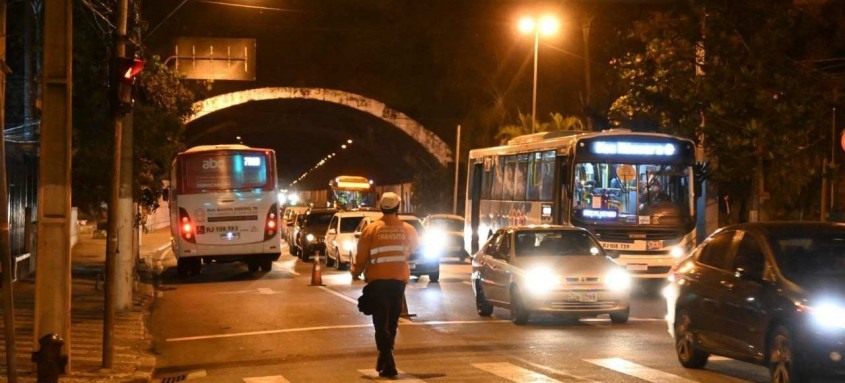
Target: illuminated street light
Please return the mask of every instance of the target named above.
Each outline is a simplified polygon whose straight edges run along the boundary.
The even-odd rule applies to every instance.
[[[352,139],[348,139],[347,142],[348,144],[352,144],[353,142],[353,140]]]
[[[341,145],[342,150],[343,149],[345,149],[348,147],[346,146],[348,145],[345,144]]]
[[[524,17],[519,21],[518,28],[523,34],[534,33],[534,69],[533,84],[531,132],[535,132],[537,94],[538,68],[538,58],[539,38],[541,34],[545,36],[554,35],[559,28],[559,22],[556,17],[549,15],[544,15],[539,18],[529,17]]]

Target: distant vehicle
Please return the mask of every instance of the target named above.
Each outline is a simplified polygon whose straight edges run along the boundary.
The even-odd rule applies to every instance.
[[[670,279],[671,283],[664,291],[668,306],[667,323],[675,341],[676,354],[680,363],[686,368],[703,368],[712,354],[768,366],[773,382],[780,383],[808,381],[816,376],[836,375],[841,382],[845,369],[842,357],[845,352],[845,236],[845,224],[798,222],[767,222],[741,224],[724,227],[713,233],[674,269]]]
[[[270,149],[251,148],[243,145],[214,145],[194,147],[178,154],[172,163],[171,180],[169,192],[172,245],[177,261],[178,276],[186,276],[190,273],[199,274],[203,262],[241,261],[246,263],[250,271],[271,271],[273,261],[279,258],[281,250],[275,152]]]
[[[481,316],[490,316],[496,306],[510,309],[512,322],[518,325],[525,325],[536,312],[564,316],[585,317],[609,314],[612,323],[626,323],[629,318],[629,302],[631,278],[627,271],[612,260],[588,230],[568,226],[534,225],[519,227],[507,227],[499,229],[473,257],[472,285],[475,292],[477,313]]]
[[[292,238],[292,234],[296,216],[299,213],[303,213],[308,210],[308,206],[289,206],[284,209],[282,216],[282,237],[291,247],[293,242]]]
[[[696,209],[695,201],[700,184],[694,175],[695,145],[691,140],[663,134],[632,132],[623,128],[598,132],[557,131],[520,136],[509,141],[507,145],[471,150],[469,156],[466,214],[468,240],[467,249],[473,254],[489,233],[506,226],[537,224],[572,225],[590,230],[598,239],[605,250],[619,253],[617,260],[636,278],[662,280],[682,255],[695,245]]]
[[[382,216],[382,213],[377,211],[341,211],[336,213],[330,222],[325,236],[326,250],[326,256],[325,260],[327,268],[334,266],[339,270],[348,267],[354,256],[357,252],[357,240],[354,235],[357,227],[365,217],[376,219]]]
[[[299,256],[300,254],[298,244],[299,232],[300,232],[306,217],[306,211],[301,213],[294,213],[293,225],[290,231],[290,236],[288,244],[290,253],[295,256]]]
[[[428,216],[422,221],[425,228],[425,238],[422,238],[426,246],[426,250],[432,252],[439,252],[441,257],[451,256],[457,257],[461,263],[469,256],[464,247],[464,236],[465,222],[462,216],[448,214],[433,214]]]
[[[324,257],[325,253],[325,236],[330,222],[337,210],[330,208],[312,208],[305,213],[303,222],[297,235],[296,241],[298,249],[298,254],[301,260],[308,261],[319,251]]]
[[[365,208],[372,208],[376,206],[377,194],[371,181],[365,177],[342,175],[331,180],[329,184],[328,206],[343,210],[353,210]]]
[[[411,253],[409,259],[410,276],[419,276],[427,275],[430,282],[438,282],[440,274],[440,254],[436,252],[425,253],[423,244],[420,242],[420,246]],[[410,214],[399,214],[399,219],[404,222],[411,224],[417,232],[418,236],[421,241],[426,232],[421,220],[417,216]],[[381,218],[381,215],[372,217],[368,216],[364,217],[354,232],[354,244],[357,253],[357,241],[360,237],[361,232],[370,224]],[[353,254],[353,262],[356,254]]]

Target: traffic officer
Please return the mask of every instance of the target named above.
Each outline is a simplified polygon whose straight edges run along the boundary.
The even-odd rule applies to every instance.
[[[385,192],[378,203],[383,215],[381,219],[370,224],[363,230],[359,239],[356,258],[350,270],[355,280],[364,272],[366,280],[365,295],[371,295],[376,344],[379,352],[376,369],[381,377],[395,377],[398,373],[393,356],[394,341],[403,304],[405,287],[410,277],[408,261],[410,254],[418,245],[418,237],[415,229],[409,224],[402,221],[397,217],[401,200],[397,193]]]

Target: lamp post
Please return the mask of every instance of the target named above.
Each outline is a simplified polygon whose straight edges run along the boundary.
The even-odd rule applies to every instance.
[[[534,64],[533,83],[531,133],[535,132],[537,94],[538,64],[538,57],[539,39],[541,34],[546,35],[552,35],[556,33],[559,27],[559,22],[557,18],[551,15],[545,15],[538,18],[528,16],[522,18],[519,22],[519,29],[523,34],[534,33]]]

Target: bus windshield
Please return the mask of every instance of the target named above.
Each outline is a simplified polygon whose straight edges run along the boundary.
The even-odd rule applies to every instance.
[[[267,170],[270,169],[268,154],[258,151],[211,151],[184,155],[181,158],[182,178],[179,184],[182,193],[188,194],[219,191],[272,191],[275,186],[274,176]]]
[[[645,164],[623,163],[581,162],[576,164],[574,175],[574,188],[572,216],[573,220],[598,224],[653,225],[681,225],[690,223],[693,218],[693,212],[690,205],[692,189],[690,182],[691,166],[675,164]]]

